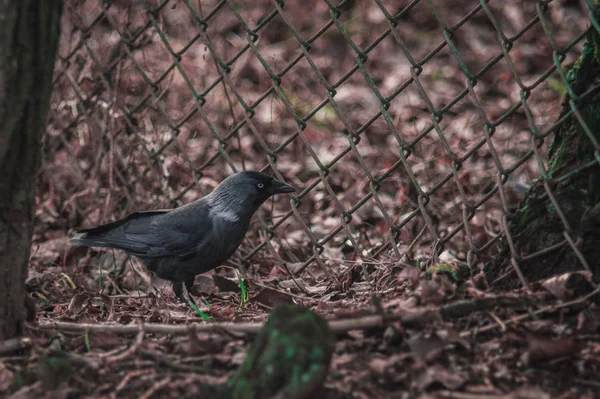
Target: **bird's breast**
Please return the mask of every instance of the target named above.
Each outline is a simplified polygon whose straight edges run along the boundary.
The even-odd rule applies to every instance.
[[[224,218],[214,225],[213,233],[211,236],[210,244],[203,251],[212,262],[220,265],[233,255],[243,240],[249,225],[238,221],[230,221]]]

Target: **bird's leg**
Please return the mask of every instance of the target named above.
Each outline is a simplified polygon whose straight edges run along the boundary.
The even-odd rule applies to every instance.
[[[190,291],[195,279],[187,280],[186,279],[185,284],[188,291],[188,296],[189,300],[184,297],[183,290],[183,282],[173,282],[173,290],[178,300],[185,304],[189,306],[190,302],[197,307],[197,305],[191,295]],[[193,311],[194,310],[192,306]]]
[[[181,282],[174,282],[172,287],[173,291],[178,299],[182,302],[186,304],[188,303],[186,299],[183,294],[183,283]]]
[[[191,290],[194,282],[194,278],[190,278],[184,282],[188,291],[189,300],[186,300],[183,294],[183,285],[181,282],[177,282],[173,283],[173,290],[177,297],[180,301],[186,304],[200,316],[203,320],[208,321],[212,321],[213,319],[205,314],[199,309],[194,300],[191,294]]]
[[[194,284],[195,278],[192,278],[185,281],[185,286],[187,290],[189,300],[196,305],[196,304],[192,296],[192,294],[191,292]]]

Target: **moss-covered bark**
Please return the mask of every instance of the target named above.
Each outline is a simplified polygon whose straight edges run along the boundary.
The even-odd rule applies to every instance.
[[[596,278],[600,278],[600,159],[596,159],[594,153],[597,149],[575,114],[571,113],[560,126],[552,143],[549,154],[548,178],[535,183],[521,203],[519,209],[510,220],[509,229],[517,250],[522,257],[564,242],[566,227],[560,217],[561,212],[571,229],[570,235],[581,253],[593,271]],[[576,98],[592,89],[576,106],[596,142],[600,142],[600,87],[600,41],[600,35],[593,28],[588,35],[581,57],[568,74],[568,82]],[[584,265],[570,245],[564,245],[559,248],[527,261],[519,260],[518,264],[526,279],[531,282],[562,272],[583,269]],[[505,241],[501,251],[485,270],[487,281],[498,287],[506,288],[519,286],[520,282],[510,263],[511,252]],[[563,103],[560,119],[571,111],[571,98],[568,94]],[[552,203],[543,183],[548,184],[558,206]],[[591,163],[592,167],[582,168]]]
[[[283,304],[278,306],[272,311],[266,324],[261,330],[250,348],[243,364],[227,384],[222,394],[214,397],[229,399],[250,399],[271,398],[304,399],[320,397],[320,391],[329,369],[335,345],[335,338],[326,321],[320,315],[300,306]]]
[[[18,335],[25,316],[24,299],[24,284],[27,272],[34,211],[34,181],[40,158],[40,146],[47,113],[51,89],[51,80],[58,42],[62,0],[0,0],[0,340]]]

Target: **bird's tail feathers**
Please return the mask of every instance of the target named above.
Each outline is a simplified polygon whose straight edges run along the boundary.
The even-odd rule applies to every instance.
[[[88,232],[77,232],[74,237],[69,240],[69,243],[73,246],[77,246],[100,247],[109,247],[110,245],[105,241],[103,237],[99,237],[89,236]]]
[[[150,220],[152,217],[162,215],[171,211],[167,210],[157,210],[155,211],[149,211],[133,213],[123,219],[92,228],[79,230],[70,240],[70,244],[74,246],[103,247],[122,249],[133,253],[146,249],[146,243],[128,238],[124,228],[131,223],[138,223]]]

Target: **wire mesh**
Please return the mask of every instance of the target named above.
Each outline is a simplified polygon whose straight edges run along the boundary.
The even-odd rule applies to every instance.
[[[136,210],[182,205],[204,195],[228,174],[242,169],[267,171],[301,189],[290,201],[274,201],[260,211],[260,216],[238,254],[239,265],[271,258],[294,265],[296,273],[316,263],[330,270],[347,261],[402,260],[404,256],[430,263],[446,255],[465,261],[472,270],[491,260],[503,239],[509,243],[512,263],[524,286],[528,283],[519,271],[519,262],[537,255],[521,253],[514,245],[507,223],[522,197],[521,184],[547,179],[548,145],[567,114],[560,115],[560,97],[569,93],[571,112],[586,127],[578,109],[584,96],[573,91],[565,74],[581,53],[586,33],[599,25],[579,16],[576,7],[554,1],[464,1],[459,4],[434,0],[397,1],[371,0],[334,2],[309,0],[303,2],[210,0],[206,1],[171,0],[113,1],[66,1],[62,35],[40,180],[46,204],[39,215],[61,213],[67,217],[55,222],[61,229],[106,222]],[[564,216],[562,241],[547,247],[566,246],[590,269]],[[599,165],[600,144],[587,126],[586,135],[595,149],[596,159],[580,168],[579,174]],[[545,182],[545,193],[553,200],[551,184]],[[588,9],[595,10],[594,2],[586,1]]]

